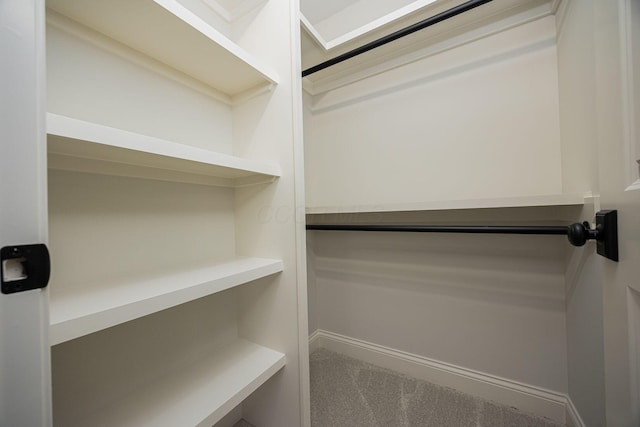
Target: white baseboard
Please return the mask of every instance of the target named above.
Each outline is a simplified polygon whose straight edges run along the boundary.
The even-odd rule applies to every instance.
[[[447,387],[521,410],[563,424],[568,421],[570,417],[576,420],[581,420],[572,404],[568,404],[568,400],[566,395],[484,373],[445,363],[371,343],[322,330],[317,330],[310,337],[310,353],[319,348],[325,348],[385,368],[436,384]],[[585,427],[581,421],[573,425],[576,427]]]
[[[320,330],[315,330],[309,337],[309,353],[311,353],[317,349],[320,348]]]
[[[567,398],[566,413],[566,426],[569,427],[586,427],[586,426],[570,398]]]

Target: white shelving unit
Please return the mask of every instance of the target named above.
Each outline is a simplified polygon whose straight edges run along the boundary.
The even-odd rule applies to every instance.
[[[215,293],[280,272],[283,268],[282,262],[277,260],[254,258],[244,258],[209,267],[191,270],[171,275],[163,275],[157,278],[130,283],[126,282],[97,287],[86,287],[82,291],[74,290],[60,294],[53,294],[50,305],[51,328],[50,332],[51,344],[55,345],[73,339]]]
[[[272,206],[297,206],[294,146],[300,142],[294,134],[297,104],[291,92],[301,83],[291,55],[295,6],[288,0],[251,1],[243,3],[191,0],[46,0],[47,26],[47,144],[49,176],[49,247],[53,258],[49,299],[54,425],[145,426],[211,426],[228,415],[234,422],[242,417],[263,426],[304,425],[303,396],[296,393],[304,384],[298,353],[306,354],[306,343],[299,342],[306,325],[300,321],[300,288],[307,285],[297,277],[301,226],[292,218],[274,221],[268,214]]]
[[[280,176],[280,169],[277,165],[235,157],[123,130],[49,113],[47,119],[49,169],[71,170],[106,174],[234,187],[256,183],[270,182]]]
[[[285,354],[239,339],[215,354],[189,366],[185,366],[143,387],[91,416],[90,420],[79,421],[78,426],[86,425],[103,426],[159,427],[172,425],[205,427],[213,425],[285,365]]]
[[[229,96],[233,96],[262,85],[278,83],[278,79],[274,71],[226,37],[197,15],[175,0],[134,1],[120,0],[109,1],[93,0],[80,2],[72,0],[49,0],[47,6],[58,13],[190,76]],[[141,27],[140,17],[144,17],[143,31]]]

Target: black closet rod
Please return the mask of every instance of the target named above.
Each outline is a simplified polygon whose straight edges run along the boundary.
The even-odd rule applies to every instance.
[[[338,225],[326,224],[311,224],[306,226],[308,230],[348,231],[407,232],[463,233],[480,234],[527,234],[550,235],[568,235],[569,231],[567,226],[469,226],[447,225],[358,225],[342,224]],[[588,234],[583,224],[578,224],[580,230],[586,235]],[[587,230],[595,235],[596,230]]]
[[[449,19],[493,0],[471,0],[404,28],[386,36],[380,38],[343,54],[302,71],[302,78],[342,62],[403,37],[438,23]]]
[[[539,235],[566,235],[570,243],[575,246],[582,246],[589,240],[597,240],[597,253],[618,262],[617,223],[617,210],[609,210],[596,213],[596,227],[592,229],[588,222],[576,223],[566,226],[469,226],[447,225],[370,225],[348,224],[307,224],[305,229],[310,230],[345,231],[403,232],[444,233],[502,234]]]

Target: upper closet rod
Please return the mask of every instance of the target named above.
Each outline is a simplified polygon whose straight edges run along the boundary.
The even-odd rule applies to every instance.
[[[575,246],[582,246],[589,240],[597,240],[597,253],[618,262],[617,223],[617,210],[599,211],[596,215],[596,227],[592,229],[588,222],[576,223],[566,226],[478,226],[422,225],[368,225],[346,224],[306,224],[306,230],[358,231],[409,232],[463,233],[499,234],[526,234],[549,235],[567,235],[570,243]]]
[[[494,0],[471,0],[462,4],[433,16],[425,19],[417,23],[378,39],[326,61],[302,71],[302,77],[304,77],[342,62],[361,54],[423,29],[453,17]]]

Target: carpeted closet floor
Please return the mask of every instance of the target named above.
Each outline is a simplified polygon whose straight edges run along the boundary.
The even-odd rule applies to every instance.
[[[448,427],[560,427],[560,425],[549,420],[531,416],[511,408],[387,370],[323,349],[318,349],[310,355],[311,403],[311,427],[416,427],[421,426]]]

